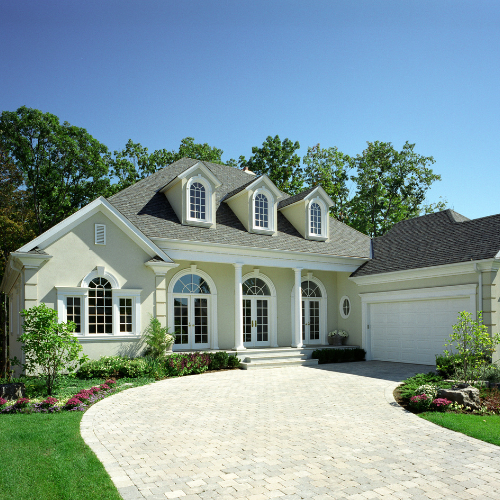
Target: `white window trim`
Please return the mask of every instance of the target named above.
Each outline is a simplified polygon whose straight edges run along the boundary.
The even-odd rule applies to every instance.
[[[352,311],[352,303],[350,298],[346,295],[345,295],[340,299],[339,306],[339,312],[342,318],[345,319],[349,318],[350,315]],[[346,299],[348,300],[349,304],[349,313],[346,315],[343,310],[343,304]]]
[[[57,308],[59,321],[67,322],[67,297],[79,297],[81,300],[81,332],[73,334],[81,341],[89,341],[103,339],[118,340],[122,340],[134,338],[140,338],[141,334],[140,315],[140,309],[141,301],[140,299],[141,289],[123,289],[114,286],[119,284],[114,276],[104,271],[104,267],[90,273],[82,280],[82,285],[78,287],[64,287],[56,286],[57,294]],[[113,320],[112,327],[113,333],[109,334],[90,334],[88,331],[89,319],[88,309],[89,283],[96,277],[102,277],[108,280],[112,286],[112,316]],[[128,333],[120,332],[120,317],[119,298],[132,298],[132,332]]]
[[[327,331],[328,301],[326,289],[323,283],[317,278],[308,273],[307,275],[301,277],[301,283],[304,281],[311,281],[318,285],[322,294],[321,298],[317,298],[320,302],[320,314],[320,336],[319,343],[327,345]],[[293,333],[295,326],[295,303],[294,299],[295,293],[295,285],[293,285],[291,294],[292,328]],[[303,298],[308,298],[306,297],[301,297],[301,303]]]
[[[269,309],[268,313],[270,321],[269,322],[270,329],[269,338],[270,347],[278,347],[277,334],[277,298],[276,289],[271,279],[267,276],[261,273],[256,268],[255,270],[243,276],[241,281],[242,285],[250,278],[257,278],[261,279],[266,283],[270,290],[271,295],[265,296],[254,296],[256,295],[249,296],[242,294],[242,300],[249,297],[263,297],[269,299]],[[239,304],[235,304],[235,307],[239,307],[242,311],[243,301]]]
[[[251,200],[251,224],[252,232],[260,234],[274,235],[275,231],[275,201],[273,196],[271,192],[265,187],[261,187],[254,191]],[[258,194],[262,194],[267,197],[268,205],[268,228],[263,228],[255,225],[255,201]]]
[[[219,349],[218,345],[217,310],[217,289],[214,281],[207,273],[197,268],[196,264],[191,266],[191,267],[181,270],[172,277],[169,283],[167,290],[168,316],[167,324],[170,332],[175,333],[174,314],[174,295],[182,296],[183,294],[174,294],[173,289],[177,281],[183,276],[189,274],[196,274],[202,277],[207,283],[211,292],[210,294],[198,294],[202,298],[208,298],[208,306],[210,313],[210,327],[208,343],[210,349]],[[172,349],[176,350],[176,345],[174,344]],[[194,295],[192,294],[184,294],[186,295]],[[178,349],[182,351],[182,347]]]
[[[307,205],[306,224],[306,232],[307,238],[311,240],[324,241],[328,240],[328,233],[329,229],[327,223],[328,225],[328,208],[323,201],[319,197],[315,197],[309,201]],[[314,203],[318,204],[321,210],[321,228],[322,232],[321,235],[316,234],[311,232],[311,208]]]
[[[188,224],[206,227],[212,226],[213,222],[212,203],[212,188],[210,183],[200,174],[190,178],[186,184],[185,193],[186,210],[185,219]],[[205,189],[205,219],[198,219],[190,216],[191,208],[191,198],[190,193],[191,185],[197,182],[203,185]]]

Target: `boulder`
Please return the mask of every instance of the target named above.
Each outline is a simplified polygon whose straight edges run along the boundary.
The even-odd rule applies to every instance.
[[[15,401],[21,398],[25,397],[26,392],[25,391],[25,385],[22,383],[13,383],[9,384],[0,384],[0,397],[8,401],[13,400]]]
[[[437,398],[445,398],[453,402],[456,402],[472,410],[480,410],[480,404],[479,391],[478,389],[467,384],[458,384],[449,389],[438,389]]]

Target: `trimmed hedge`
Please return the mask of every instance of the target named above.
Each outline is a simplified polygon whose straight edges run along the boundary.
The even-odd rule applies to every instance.
[[[312,352],[312,359],[318,359],[319,364],[363,361],[365,360],[366,352],[364,349],[358,348],[348,348],[344,349],[318,349]]]
[[[138,358],[131,358],[120,356],[108,356],[102,357],[98,360],[92,360],[83,364],[76,373],[77,377],[82,379],[95,378],[124,377],[133,378],[147,376],[151,376],[158,380],[167,377],[177,377],[190,374],[202,373],[208,370],[216,370],[239,367],[239,358],[222,351],[205,353],[199,352],[180,354],[175,353],[166,357],[164,361],[148,357]]]

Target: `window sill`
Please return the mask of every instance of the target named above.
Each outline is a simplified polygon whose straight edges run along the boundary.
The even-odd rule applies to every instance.
[[[258,228],[254,227],[253,229],[252,227],[252,232],[258,234],[269,235],[271,236],[275,234],[275,231],[271,229]]]
[[[204,221],[192,219],[186,219],[184,224],[194,226],[211,228],[214,224],[212,222],[208,221]]]
[[[81,342],[85,342],[100,341],[98,342],[107,341],[114,341],[133,340],[137,340],[141,339],[141,335],[133,334],[128,334],[124,335],[124,334],[119,335],[107,334],[95,334],[81,335],[75,334],[75,337]]]
[[[313,235],[311,234],[307,236],[307,239],[315,241],[327,241],[328,239],[328,237],[319,235]]]

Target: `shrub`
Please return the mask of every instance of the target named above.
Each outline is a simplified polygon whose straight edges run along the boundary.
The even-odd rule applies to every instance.
[[[491,362],[491,356],[497,344],[500,344],[500,334],[490,336],[485,325],[482,322],[482,315],[479,311],[477,321],[472,319],[472,314],[468,312],[463,311],[459,313],[457,324],[453,325],[453,332],[450,336],[450,340],[445,345],[458,351],[460,362],[455,365],[455,377],[466,382],[472,382],[480,380],[484,378],[486,368]],[[451,356],[455,354],[451,351],[445,350],[444,355]]]
[[[491,364],[491,365],[486,366],[484,376],[484,380],[486,380],[491,384],[499,384],[500,382],[500,367],[496,364]]]
[[[150,322],[144,333],[144,338],[145,342],[148,347],[146,353],[155,359],[164,360],[171,348],[171,347],[175,340],[175,335],[169,333],[168,327],[162,327],[160,322],[157,318],[151,317]]]
[[[403,382],[399,389],[400,394],[403,399],[408,401],[411,397],[422,394],[421,387],[431,386],[436,388],[449,388],[452,384],[444,381],[442,377],[432,372],[425,374],[418,374],[403,381]]]
[[[97,360],[92,360],[88,361],[81,366],[76,373],[77,377],[84,379],[89,378],[93,378],[126,377],[135,378],[147,375],[149,368],[148,361],[144,358],[136,358],[132,359],[127,357],[117,356],[104,356]]]
[[[45,381],[47,394],[51,395],[55,384],[62,371],[66,370],[71,373],[75,368],[75,364],[80,365],[88,358],[84,355],[80,356],[83,347],[73,333],[76,327],[75,322],[59,323],[57,312],[43,304],[20,312],[24,319],[23,328],[24,332],[18,339],[23,343],[22,348],[25,354],[26,361],[23,365],[23,369],[30,372],[40,371]]]
[[[209,369],[212,370],[218,370],[227,368],[229,363],[229,356],[227,352],[217,351],[219,352],[209,353],[210,358],[210,362]]]
[[[230,355],[228,361],[228,367],[231,368],[239,368],[240,364],[240,362],[239,358],[235,355]]]
[[[210,362],[210,355],[206,353],[194,352],[196,353],[182,354],[173,354],[167,357],[165,365],[168,376],[178,377],[190,374],[202,373],[208,370]]]
[[[363,361],[365,360],[366,352],[364,349],[358,348],[352,348],[348,349],[318,349],[312,352],[312,359],[318,359],[319,364],[334,363],[346,362]]]
[[[445,411],[450,408],[453,404],[453,402],[445,398],[437,398],[433,400],[431,404],[431,408],[438,411]]]
[[[420,395],[415,395],[410,398],[409,405],[414,409],[419,412],[426,411],[430,407],[432,400],[433,399],[429,398],[426,394],[418,394]]]

